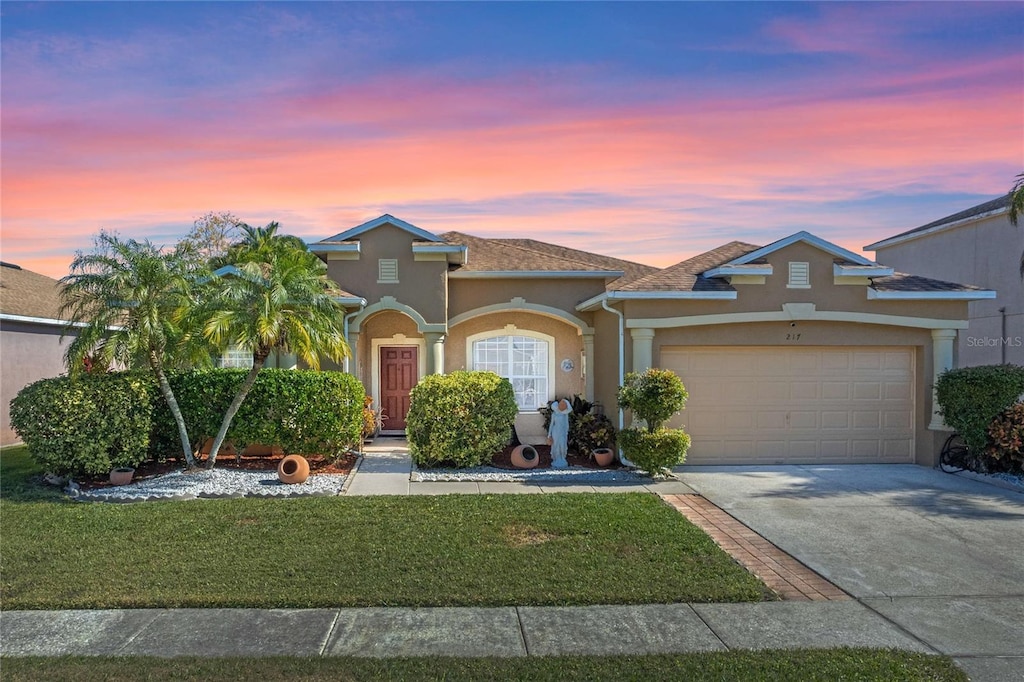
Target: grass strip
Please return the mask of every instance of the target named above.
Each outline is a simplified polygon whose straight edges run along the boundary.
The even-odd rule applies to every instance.
[[[470,659],[440,658],[373,659],[359,658],[281,658],[183,659],[70,657],[62,658],[3,658],[5,682],[64,680],[114,682],[144,680],[152,682],[190,680],[216,682],[220,680],[259,679],[263,682],[335,680],[340,681],[377,680],[443,680],[450,682],[488,679],[503,680],[615,681],[686,680],[690,682],[717,682],[761,680],[812,682],[818,681],[961,682],[969,679],[949,658],[900,651],[845,648],[828,650],[738,651],[668,655],[597,657],[545,657]]]
[[[0,556],[2,609],[206,607],[479,606],[616,604],[756,601],[772,597],[765,587],[684,518],[651,494],[593,494],[339,497],[284,500],[245,499],[123,504],[70,502],[34,488],[23,450],[0,452]]]

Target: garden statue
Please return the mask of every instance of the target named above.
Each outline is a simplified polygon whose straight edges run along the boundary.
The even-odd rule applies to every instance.
[[[551,446],[552,468],[567,468],[567,445],[569,429],[569,416],[572,411],[570,403],[564,398],[556,402],[551,403],[552,410],[547,442]]]

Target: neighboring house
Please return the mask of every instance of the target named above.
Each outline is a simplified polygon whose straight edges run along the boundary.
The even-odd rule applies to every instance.
[[[66,322],[59,320],[60,300],[60,282],[49,277],[23,269],[14,264],[0,263],[0,404],[0,446],[21,442],[16,433],[11,429],[9,416],[10,402],[23,387],[39,379],[58,376],[66,371],[63,356],[70,339],[60,340]]]
[[[640,264],[527,239],[488,239],[452,232],[436,235],[386,214],[308,247],[327,262],[329,274],[347,293],[345,326],[354,357],[347,369],[360,378],[387,415],[386,429],[403,430],[410,390],[423,374],[487,368],[511,379],[522,416],[536,415],[536,408],[555,398],[579,393],[599,402],[617,420],[615,395],[624,372],[662,366],[679,373],[691,393],[686,408],[675,423],[684,425],[693,438],[688,463],[772,463],[934,462],[943,424],[934,414],[931,387],[938,373],[952,366],[956,334],[967,327],[968,302],[995,297],[992,291],[896,272],[803,231],[763,247],[734,241],[663,270]]]
[[[1009,221],[1009,194],[866,246],[865,250],[875,251],[877,260],[899,269],[924,275],[974,284],[1000,292],[998,298],[970,302],[968,310],[969,329],[958,338],[958,366],[1006,363],[1024,365],[1024,285],[1020,272],[1020,260],[1024,245],[1024,225],[1015,228]]]

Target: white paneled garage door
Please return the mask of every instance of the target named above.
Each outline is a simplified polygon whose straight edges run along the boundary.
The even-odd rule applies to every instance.
[[[681,375],[690,397],[683,412],[671,424],[685,427],[693,441],[686,462],[694,464],[773,463],[843,463],[914,462],[914,348],[903,347],[661,347],[660,365]]]

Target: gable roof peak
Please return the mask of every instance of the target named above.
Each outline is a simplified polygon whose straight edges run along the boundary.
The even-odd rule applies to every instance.
[[[745,254],[723,265],[733,266],[747,264],[763,258],[772,253],[798,242],[803,242],[850,263],[858,265],[876,265],[876,263],[859,254],[855,253],[821,238],[806,231],[800,231],[770,244]]]
[[[378,217],[323,240],[317,243],[340,242],[351,240],[363,234],[386,224],[391,225],[409,233],[417,240],[440,243],[445,240],[430,232],[398,218],[390,214],[386,213]]]

